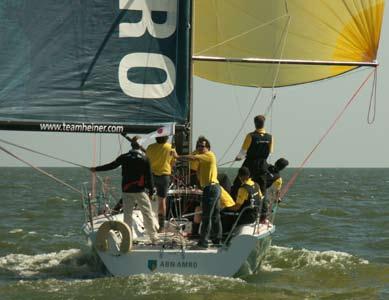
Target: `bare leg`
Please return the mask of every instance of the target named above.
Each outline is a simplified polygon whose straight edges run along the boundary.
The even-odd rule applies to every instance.
[[[159,197],[158,195],[158,216],[159,228],[159,232],[163,232],[166,215],[166,197]]]

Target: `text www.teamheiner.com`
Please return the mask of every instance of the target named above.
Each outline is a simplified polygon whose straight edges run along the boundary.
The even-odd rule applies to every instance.
[[[54,123],[41,123],[39,128],[43,131],[50,131],[73,132],[81,132],[104,133],[120,133],[124,131],[124,130],[123,126],[117,125],[101,125],[87,124],[81,123],[83,124]]]

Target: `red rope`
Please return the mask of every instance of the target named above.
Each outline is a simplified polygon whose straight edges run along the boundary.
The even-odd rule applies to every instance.
[[[91,197],[93,200],[96,196],[96,172],[91,172]],[[96,166],[96,147],[97,149],[96,142],[96,134],[92,136],[92,142],[93,146],[92,153],[92,165],[95,166]]]
[[[1,150],[6,153],[18,160],[28,165],[34,169],[47,176],[61,184],[82,195],[84,194],[79,190],[70,185],[51,174],[36,166],[35,166],[19,157],[1,146],[0,145],[0,150]]]
[[[370,77],[374,74],[376,70],[373,70],[367,77],[355,92],[348,102],[346,104],[342,110],[337,116],[331,125],[317,143],[301,164],[288,182],[286,186],[282,189],[280,197],[283,198],[284,196],[293,185],[300,174],[303,168],[317,149],[319,146],[332,130],[343,115],[347,109],[356,98],[356,97],[364,86],[369,81]]]

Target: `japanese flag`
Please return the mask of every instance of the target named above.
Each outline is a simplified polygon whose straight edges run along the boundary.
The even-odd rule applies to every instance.
[[[171,123],[164,125],[164,126],[157,129],[157,130],[150,133],[142,137],[139,143],[143,145],[147,143],[150,139],[158,137],[169,136],[173,136],[175,133],[175,123]]]

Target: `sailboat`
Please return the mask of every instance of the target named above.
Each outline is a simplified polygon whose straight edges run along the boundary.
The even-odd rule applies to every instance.
[[[1,2],[0,7],[0,128],[4,130],[67,132],[73,133],[148,134],[167,124],[175,124],[175,143],[179,153],[191,153],[193,120],[192,79],[193,74],[208,80],[231,85],[272,88],[301,84],[337,76],[360,67],[375,67],[384,8],[384,0],[309,1],[305,0],[146,0],[74,1],[42,0],[37,3],[25,0]],[[123,221],[123,213],[114,212],[107,185],[103,182],[100,192],[91,192],[89,185],[85,185],[82,192],[86,218],[83,231],[112,276],[122,276],[152,272],[233,276],[257,271],[270,245],[275,226],[272,222],[234,226],[221,247],[198,249],[186,237],[190,227],[189,214],[182,209],[191,199],[201,196],[201,191],[188,185],[185,181],[171,185],[169,193],[175,212],[169,219],[171,230],[161,237],[161,243],[150,243],[144,231],[142,215],[135,210],[131,230]],[[185,180],[187,165],[178,170]]]

